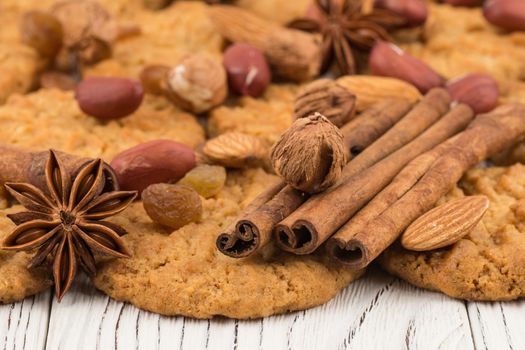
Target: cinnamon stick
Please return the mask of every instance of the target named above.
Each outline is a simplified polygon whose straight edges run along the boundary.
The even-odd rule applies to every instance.
[[[363,230],[366,225],[382,213],[412,188],[417,181],[423,176],[439,157],[443,155],[457,139],[458,134],[440,144],[431,150],[419,156],[413,160],[404,168],[399,173],[386,188],[378,194],[364,207],[333,235],[328,240],[326,244],[326,249],[333,258],[343,264],[346,264],[346,259],[347,255],[346,246],[347,242]]]
[[[282,249],[297,254],[308,254],[312,252],[331,236],[357,212],[364,205],[386,186],[401,170],[410,161],[465,128],[473,118],[474,114],[470,107],[461,103],[414,140],[371,167],[359,173],[340,185],[312,197],[298,209],[276,226],[275,231],[278,246]],[[403,130],[399,130],[402,135]]]
[[[36,152],[24,150],[13,146],[4,145],[0,145],[0,184],[4,184],[8,182],[21,183],[30,183],[47,193],[47,185],[44,172],[46,162],[49,156],[49,151],[44,151]],[[60,156],[65,168],[71,175],[72,179],[74,179],[83,166],[89,162],[90,158],[81,157],[61,152],[57,152]],[[107,164],[105,164],[106,186],[105,191],[111,191],[118,190],[118,184],[116,176],[112,168]]]
[[[339,259],[344,259],[346,265],[353,269],[358,270],[365,267],[398,238],[401,233],[415,220],[433,207],[437,201],[451,189],[460,179],[466,171],[484,159],[493,155],[511,145],[519,138],[525,136],[525,106],[518,104],[507,104],[499,107],[487,114],[478,116],[468,129],[461,133],[445,154],[440,157],[417,183],[404,195],[381,214],[371,221],[345,245],[345,250],[339,252]]]
[[[260,195],[250,206],[249,210],[245,210],[234,223],[218,236],[216,243],[217,247],[223,254],[237,258],[246,257],[253,254],[271,241],[273,226],[290,214],[309,198],[309,196],[280,182],[281,189],[276,195],[273,188]],[[358,154],[400,120],[407,112],[412,105],[406,100],[386,100],[376,104],[351,121],[341,128],[345,142],[351,154]],[[269,198],[261,203],[261,199]]]

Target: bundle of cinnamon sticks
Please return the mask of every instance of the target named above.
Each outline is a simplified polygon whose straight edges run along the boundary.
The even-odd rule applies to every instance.
[[[217,240],[217,247],[224,254],[237,258],[251,256],[274,239],[279,248],[295,254],[310,254],[326,242],[326,249],[332,257],[352,269],[363,269],[392,243],[416,219],[434,206],[438,199],[449,191],[467,170],[485,159],[509,146],[517,139],[525,135],[525,106],[516,104],[504,105],[489,113],[475,117],[471,108],[463,104],[452,104],[449,94],[444,89],[433,89],[413,106],[402,100],[383,101],[363,113],[342,128],[346,144],[354,155],[344,169],[342,178],[335,186],[321,193],[310,196],[280,183],[259,196]]]

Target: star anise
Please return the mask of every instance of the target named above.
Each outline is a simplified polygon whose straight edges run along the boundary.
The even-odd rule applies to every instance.
[[[320,33],[322,37],[322,52],[323,58],[322,71],[327,70],[335,58],[338,68],[342,74],[354,74],[356,70],[355,58],[352,50],[370,50],[378,40],[393,41],[388,32],[389,29],[396,28],[406,24],[404,19],[390,11],[374,8],[367,13],[362,12],[362,0],[315,0],[316,8],[320,15],[296,19],[289,23],[289,27],[315,33]]]
[[[115,191],[104,192],[105,183],[104,164],[99,158],[86,164],[73,179],[61,160],[54,151],[50,151],[49,158],[46,163],[45,172],[47,187],[45,192],[31,184],[23,183],[10,183],[5,185],[7,189],[28,211],[7,216],[18,226],[3,240],[2,249],[20,251],[37,250],[28,267],[40,266],[49,255],[53,261],[53,272],[56,296],[60,300],[69,289],[75,276],[78,264],[90,275],[96,274],[95,252],[116,257],[129,257],[130,254],[121,236],[127,233],[122,227],[103,220],[124,210],[136,197],[136,192]]]

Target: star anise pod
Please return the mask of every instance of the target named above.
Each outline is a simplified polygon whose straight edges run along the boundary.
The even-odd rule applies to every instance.
[[[47,188],[45,192],[30,183],[10,183],[5,185],[7,189],[28,211],[7,216],[18,226],[3,240],[2,249],[20,251],[38,250],[29,264],[29,268],[41,265],[49,255],[53,261],[53,271],[56,295],[59,301],[69,289],[77,271],[77,263],[90,275],[96,274],[95,252],[115,257],[129,257],[130,254],[121,236],[127,233],[122,227],[103,220],[124,210],[136,197],[136,192],[114,191],[104,193],[105,181],[103,160],[97,159],[86,164],[73,179],[55,152],[51,151],[46,163],[45,172]]]
[[[296,19],[289,23],[289,27],[315,33],[320,33],[322,37],[322,52],[323,58],[322,71],[328,69],[334,58],[340,71],[343,75],[356,73],[356,65],[353,50],[370,50],[378,40],[387,41],[393,41],[387,30],[402,26],[407,23],[404,19],[390,11],[374,8],[365,14],[362,10],[362,0],[315,0],[316,8],[320,15]]]

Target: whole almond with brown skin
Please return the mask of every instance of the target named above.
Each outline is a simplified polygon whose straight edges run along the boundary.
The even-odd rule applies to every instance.
[[[441,205],[431,210],[412,223],[406,230],[401,239],[402,246],[407,249],[417,251],[426,251],[440,248],[448,246],[456,242],[469,233],[476,226],[483,216],[489,206],[489,201],[486,196],[478,195],[454,200]]]
[[[445,80],[429,66],[425,63],[404,51],[395,45],[390,43],[379,41],[373,48],[370,54],[369,61],[370,71],[375,75],[393,77],[406,81],[417,87],[421,92],[425,93],[432,88],[442,86]]]
[[[356,111],[360,112],[383,100],[392,98],[399,99],[404,99],[411,102],[415,102],[421,99],[422,95],[416,87],[404,81],[395,78],[366,75],[348,75],[337,79],[337,83],[345,88],[357,97]]]
[[[499,90],[497,82],[490,76],[483,74],[469,74],[447,82],[446,87],[453,100],[467,104],[477,113],[484,113],[494,109],[497,105],[499,97]]]
[[[110,164],[115,171],[121,189],[126,190],[135,190],[141,192],[151,184],[160,183],[175,182],[181,179],[185,174],[196,166],[195,155],[193,150],[185,145],[174,141],[166,140],[154,140],[135,146],[116,155]]]
[[[204,157],[203,161],[207,163],[215,164],[231,168],[242,168],[263,166],[268,160],[268,152],[259,138],[254,136],[237,132],[229,132],[212,139],[208,140],[202,148],[202,152]]]
[[[63,35],[62,24],[53,15],[39,11],[31,11],[24,14],[22,17],[20,25],[20,32],[22,42],[34,48],[38,53],[44,57],[54,57],[58,52],[62,46]]]
[[[135,111],[141,104],[143,97],[143,89],[141,84],[137,81],[125,78],[115,77],[94,77],[86,79],[79,83],[76,89],[75,96],[81,110],[87,114],[102,120],[118,119],[129,115]]]
[[[415,26],[422,25],[426,20],[428,16],[428,10],[426,2],[422,0],[375,0],[374,4],[376,7],[389,10],[400,16],[406,20],[408,26]]]
[[[510,31],[525,31],[525,1],[521,0],[488,0],[484,2],[483,13],[488,22],[494,25]]]

